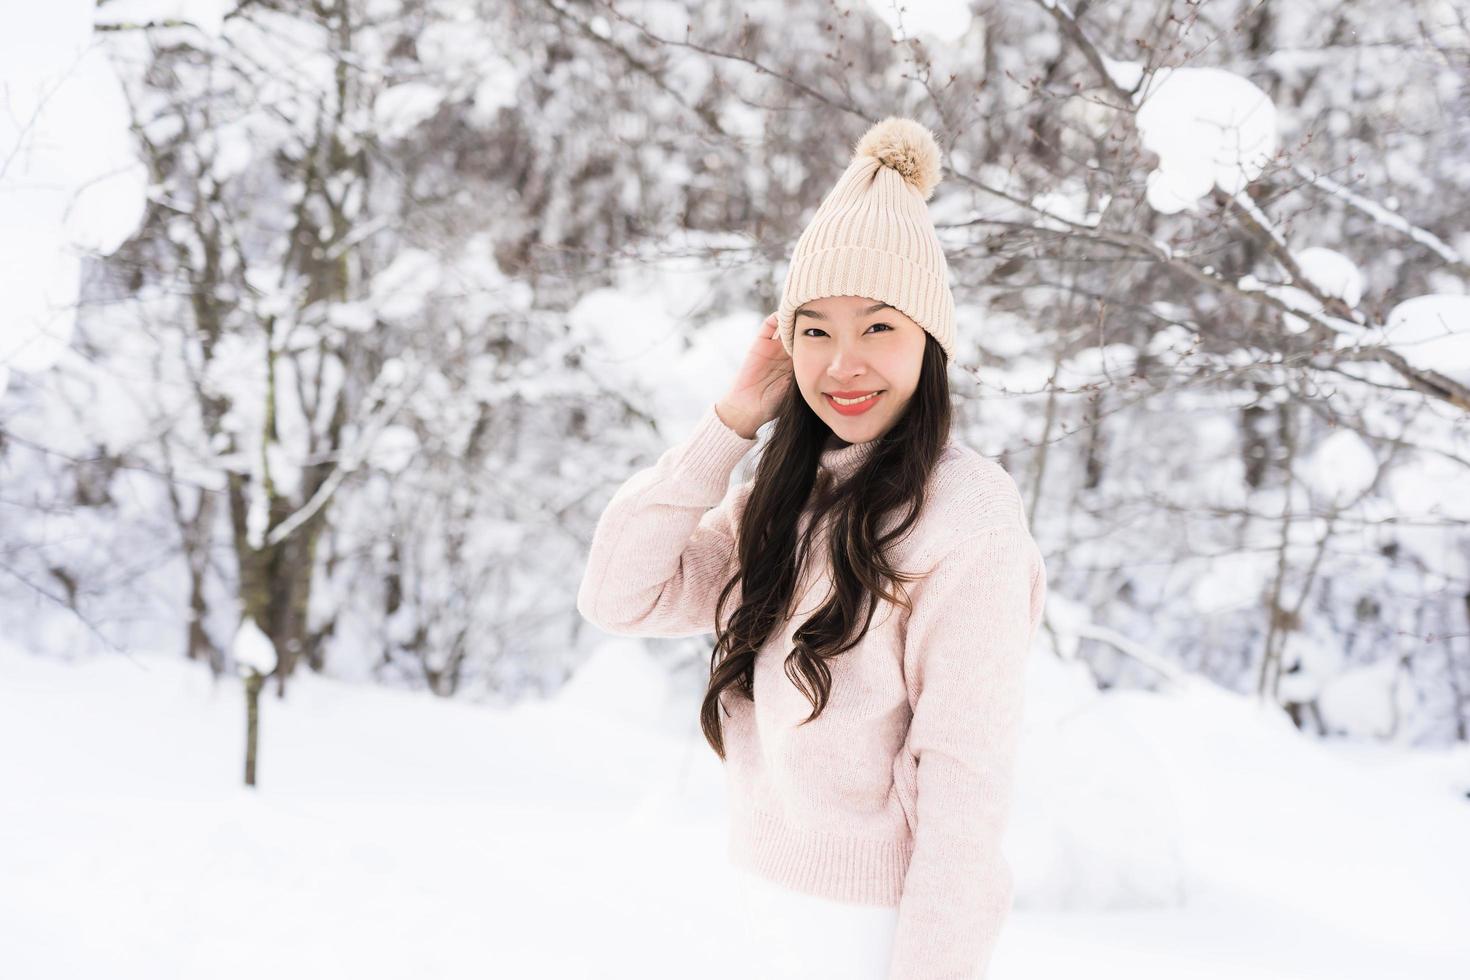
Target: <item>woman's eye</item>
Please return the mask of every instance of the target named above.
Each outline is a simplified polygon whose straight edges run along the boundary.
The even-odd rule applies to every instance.
[[[826,335],[820,328],[809,327],[802,330],[802,336],[814,336],[810,331],[815,331],[819,334]],[[879,322],[871,325],[870,329],[874,327],[881,327],[885,331],[891,331],[895,328],[888,324]]]

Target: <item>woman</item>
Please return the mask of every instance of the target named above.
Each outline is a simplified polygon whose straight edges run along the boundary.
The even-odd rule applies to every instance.
[[[1046,598],[1046,575],[1016,484],[1003,468],[953,440],[946,367],[954,352],[954,308],[944,256],[925,205],[939,179],[939,150],[931,133],[913,120],[889,117],[871,128],[796,245],[778,311],[764,321],[730,390],[704,412],[692,434],[618,489],[597,525],[578,599],[579,612],[608,632],[648,637],[716,633],[710,680],[700,715],[705,737],[726,766],[731,814],[729,856],[742,883],[752,967],[761,977],[983,978],[1012,898],[1011,872],[999,848],[1009,810],[1026,659]],[[775,421],[753,478],[732,488],[729,479],[764,424]]]

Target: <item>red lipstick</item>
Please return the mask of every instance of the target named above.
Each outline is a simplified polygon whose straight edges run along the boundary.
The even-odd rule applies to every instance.
[[[824,397],[832,408],[840,414],[847,416],[859,415],[871,409],[886,390],[882,389],[871,391],[853,391],[823,392]],[[841,404],[834,398],[841,398],[850,404]]]

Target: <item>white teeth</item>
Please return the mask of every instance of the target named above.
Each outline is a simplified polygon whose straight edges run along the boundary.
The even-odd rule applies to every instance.
[[[875,392],[859,398],[851,399],[845,399],[834,395],[830,396],[837,404],[846,406],[858,404],[876,397],[881,392]]]

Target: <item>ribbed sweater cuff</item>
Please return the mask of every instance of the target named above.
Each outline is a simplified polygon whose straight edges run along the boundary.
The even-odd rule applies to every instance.
[[[746,439],[725,424],[718,416],[713,405],[708,405],[684,443],[684,450],[676,464],[676,469],[681,475],[718,488],[721,496],[728,485],[730,475],[741,460],[758,441],[754,438]]]

